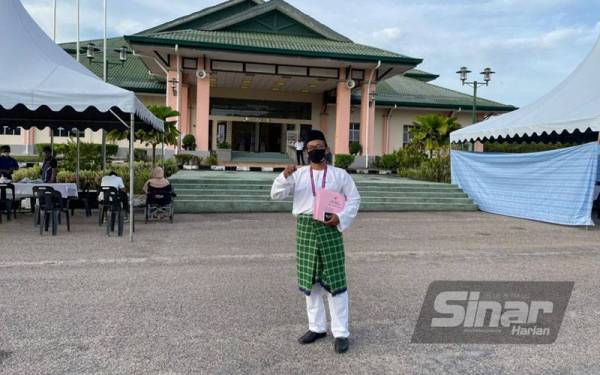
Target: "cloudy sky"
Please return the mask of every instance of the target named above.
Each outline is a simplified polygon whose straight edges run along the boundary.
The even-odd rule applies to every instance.
[[[490,86],[481,89],[480,96],[519,106],[530,103],[563,80],[589,52],[600,34],[600,0],[348,0],[287,0],[294,6],[357,42],[375,46],[425,60],[418,68],[441,75],[436,84],[462,91],[471,92],[461,86],[455,71],[464,64],[476,73],[489,65],[497,72]],[[221,2],[216,0],[109,0],[109,36],[130,34]],[[102,37],[102,0],[81,0],[82,39]],[[75,37],[75,0],[58,0],[58,41],[73,41]],[[48,34],[52,35],[52,0],[22,0],[28,10]]]

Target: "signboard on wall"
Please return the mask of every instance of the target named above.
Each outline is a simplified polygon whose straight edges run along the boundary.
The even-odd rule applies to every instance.
[[[287,142],[288,145],[293,147],[294,146],[296,141],[297,141],[297,135],[296,131],[292,130],[287,130],[286,136]]]

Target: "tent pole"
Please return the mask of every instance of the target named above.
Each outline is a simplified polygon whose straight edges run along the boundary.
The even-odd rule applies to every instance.
[[[77,144],[77,152],[76,171],[76,183],[79,188],[80,186],[80,131],[81,130],[77,129],[77,136],[76,140]]]
[[[164,133],[161,133],[161,148],[162,166],[162,167],[164,171],[165,156]]]
[[[134,220],[134,180],[135,176],[134,167],[134,158],[135,126],[135,114],[131,112],[130,117],[130,127],[129,131],[130,139],[129,162],[129,174],[130,184],[129,191],[130,189],[129,204],[129,238],[130,242],[133,242]]]
[[[104,0],[103,3],[104,28],[103,41],[103,78],[104,82],[107,82],[108,65],[107,64],[107,0]],[[106,168],[106,133],[104,129],[102,131],[102,167],[104,171]]]
[[[102,155],[102,170],[106,170],[106,133],[104,129],[102,131],[102,145],[101,149]]]

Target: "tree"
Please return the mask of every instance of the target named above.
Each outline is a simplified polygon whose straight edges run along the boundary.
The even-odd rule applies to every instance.
[[[461,125],[456,122],[456,118],[446,116],[438,114],[428,114],[426,115],[418,116],[413,124],[414,126],[411,130],[412,141],[415,146],[429,152],[429,158],[433,157],[433,151],[435,150],[446,149],[450,143],[449,135],[452,131],[460,129]]]
[[[168,106],[151,105],[147,107],[156,117],[164,121],[164,133],[159,132],[153,128],[149,130],[140,129],[135,132],[136,139],[142,141],[148,146],[152,146],[152,165],[155,166],[156,162],[156,147],[163,142],[167,145],[177,145],[180,133],[176,127],[176,121],[166,121],[166,119],[178,116],[180,114]],[[129,137],[129,130],[122,131],[114,130],[107,134],[107,140],[116,141],[126,139]]]

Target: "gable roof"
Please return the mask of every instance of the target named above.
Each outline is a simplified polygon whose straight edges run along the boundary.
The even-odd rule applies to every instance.
[[[282,0],[272,0],[261,5],[250,8],[242,12],[234,14],[229,17],[211,23],[202,27],[203,30],[214,31],[229,29],[237,25],[254,20],[258,17],[274,12],[281,14],[293,20],[300,25],[324,38],[336,41],[351,42],[350,39],[340,34]]]
[[[472,106],[473,96],[439,86],[424,82],[420,80],[400,75],[386,80],[377,84],[376,105],[387,106],[392,106],[397,105],[403,107],[426,108],[455,109],[471,110]],[[483,111],[499,111],[504,112],[516,110],[516,107],[477,97],[477,109]],[[352,100],[356,103],[360,102],[360,92],[354,92]]]
[[[187,29],[194,28],[198,28],[205,24],[214,22],[222,18],[226,18],[234,14],[255,6],[263,4],[264,0],[229,0],[201,10],[188,15],[184,16],[178,18],[140,32],[135,35]]]

